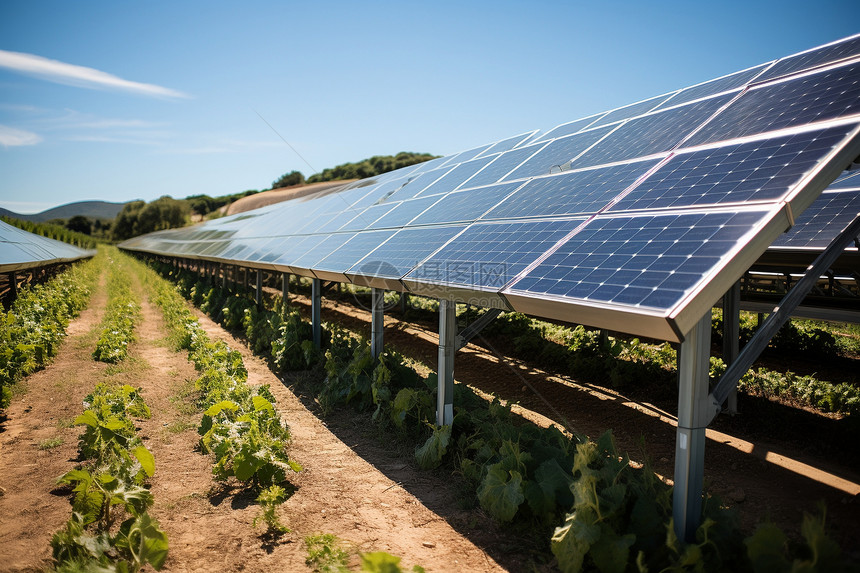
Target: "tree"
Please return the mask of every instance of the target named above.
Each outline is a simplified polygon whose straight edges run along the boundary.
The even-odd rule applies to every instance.
[[[272,189],[274,189],[304,184],[305,180],[304,175],[299,171],[294,170],[284,175],[272,183]]]
[[[72,231],[82,233],[87,235],[91,235],[93,226],[92,222],[86,216],[80,215],[76,215],[67,220],[64,227]]]

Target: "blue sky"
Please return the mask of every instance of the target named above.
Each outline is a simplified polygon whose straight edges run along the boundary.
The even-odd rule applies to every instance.
[[[0,206],[27,214],[78,200],[122,201],[204,193],[216,195],[269,187],[278,176],[294,169],[305,173],[375,155],[412,151],[447,154],[534,129],[544,130],[577,118],[699,82],[857,33],[853,1],[707,2],[393,2],[56,2],[5,0],[0,5]],[[300,152],[306,164],[278,135]]]

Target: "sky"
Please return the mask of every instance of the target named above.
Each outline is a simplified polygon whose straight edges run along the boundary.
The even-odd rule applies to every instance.
[[[705,2],[450,1],[419,2],[157,1],[148,2],[4,0],[0,5],[0,207],[27,214],[82,200],[124,201],[205,194],[213,196],[269,187],[281,175],[296,169],[307,175],[338,164],[406,150],[445,155],[536,129],[543,129],[737,71],[860,32],[853,0]]]

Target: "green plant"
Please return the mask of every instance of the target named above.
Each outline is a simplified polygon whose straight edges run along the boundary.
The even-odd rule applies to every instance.
[[[277,507],[287,499],[287,492],[283,487],[276,485],[272,485],[261,490],[257,500],[260,505],[262,512],[260,516],[254,518],[252,526],[256,527],[259,521],[264,521],[267,525],[268,532],[276,533],[280,534],[290,532],[290,529],[281,523],[277,515]]]
[[[332,534],[319,534],[305,537],[304,541],[307,552],[305,563],[317,573],[344,573],[348,571],[349,553],[341,547],[340,540]]]
[[[46,439],[41,441],[37,447],[41,450],[49,450],[58,447],[64,443],[64,439],[59,436],[54,437]]]

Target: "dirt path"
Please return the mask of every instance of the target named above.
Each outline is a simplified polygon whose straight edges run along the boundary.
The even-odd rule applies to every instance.
[[[156,459],[156,472],[150,486],[156,502],[150,511],[168,534],[171,549],[163,571],[306,571],[304,536],[331,532],[361,551],[385,551],[401,557],[407,568],[419,563],[429,571],[501,571],[519,568],[517,557],[504,554],[507,566],[503,567],[448,522],[473,530],[476,538],[491,543],[500,539],[493,524],[478,512],[457,511],[448,478],[416,472],[380,447],[366,446],[363,458],[336,436],[277,379],[263,362],[251,356],[247,349],[204,316],[200,321],[211,337],[224,340],[243,352],[251,384],[270,384],[282,415],[289,423],[295,441],[290,455],[306,468],[291,480],[297,490],[280,509],[280,517],[292,531],[277,539],[264,536],[262,527],[255,530],[251,524],[260,511],[252,496],[231,484],[221,484],[212,480],[210,459],[196,452],[198,413],[194,412],[189,395],[196,374],[184,355],[167,347],[160,311],[144,299],[142,320],[122,371],[93,361],[91,355],[106,302],[103,284],[87,309],[70,327],[70,334],[51,366],[27,379],[28,391],[10,405],[7,421],[0,426],[0,484],[6,491],[0,499],[0,571],[41,571],[50,561],[49,537],[69,519],[70,505],[65,491],[55,491],[55,479],[75,466],[78,429],[68,425],[80,412],[82,398],[103,378],[142,387],[153,417],[138,421],[139,432]],[[63,444],[45,452],[38,447],[46,438],[62,436]],[[362,440],[362,428],[352,428],[352,435]],[[424,500],[410,492],[419,490]]]

